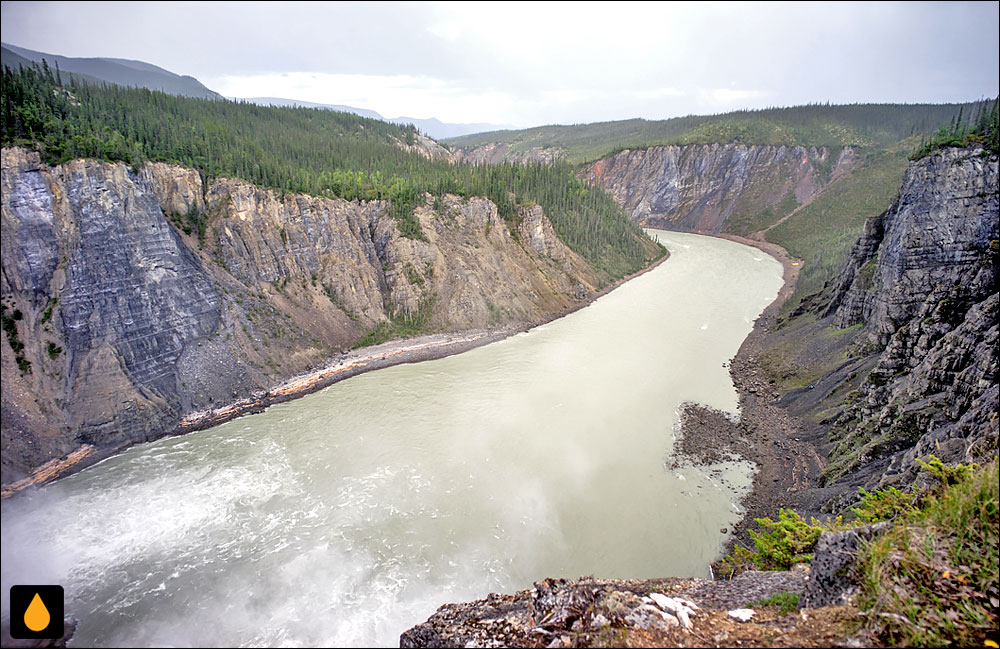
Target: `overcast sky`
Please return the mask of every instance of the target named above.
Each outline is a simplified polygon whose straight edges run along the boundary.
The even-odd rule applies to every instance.
[[[272,96],[369,108],[383,115],[524,126],[713,113],[739,108],[794,105],[812,102],[954,102],[999,94],[1000,3],[679,3],[361,3],[199,3],[2,2],[2,41],[63,56],[96,56],[138,59],[193,77],[226,96]]]

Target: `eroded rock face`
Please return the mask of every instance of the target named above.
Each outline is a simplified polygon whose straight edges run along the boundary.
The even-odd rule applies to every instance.
[[[626,150],[593,163],[583,174],[587,181],[609,192],[633,219],[643,226],[700,233],[716,234],[724,230],[746,235],[751,230],[750,221],[755,214],[783,205],[789,210],[813,197],[828,183],[844,174],[860,162],[853,149],[830,150],[823,148],[772,146],[751,146],[736,144],[712,144],[708,145],[658,146],[640,150]]]
[[[31,364],[30,374],[7,362],[13,355],[8,343],[4,348],[4,432],[12,414],[13,427],[39,430],[31,457],[46,460],[84,443],[110,445],[125,440],[143,440],[168,426],[181,410],[175,368],[187,344],[214,331],[220,322],[219,296],[198,261],[164,217],[150,187],[135,184],[124,166],[81,160],[50,170],[22,150],[3,150],[3,300],[9,312],[20,311],[26,357]],[[19,444],[10,445],[5,431],[4,462],[18,457]]]
[[[863,235],[853,250],[851,261],[841,278],[829,311],[835,313],[837,326],[844,327],[863,321],[874,337],[874,342],[884,344],[899,328],[913,319],[938,315],[954,324],[970,304],[981,300],[995,290],[996,269],[989,245],[998,238],[997,161],[995,157],[981,155],[982,149],[951,149],[936,152],[910,165],[897,198],[887,211],[867,223]]]
[[[149,162],[144,165],[139,173],[140,179],[150,187],[156,197],[162,211],[166,214],[184,215],[192,211],[202,211],[204,207],[204,195],[201,176],[196,170],[155,162]]]
[[[453,154],[453,160],[466,162],[472,164],[479,164],[494,165],[506,162],[550,164],[562,156],[562,150],[555,147],[534,147],[523,153],[512,149],[509,143],[488,143],[469,149],[457,149]]]
[[[310,283],[336,288],[336,299],[354,315],[362,317],[369,326],[384,319],[382,263],[372,238],[371,224],[385,213],[386,205],[379,201],[360,203],[290,194],[280,197],[269,191],[239,180],[224,179],[213,182],[207,194],[207,204],[220,218],[213,222],[213,237],[221,262],[230,273],[246,284],[260,283],[277,285],[308,278]]]
[[[944,149],[909,165],[899,196],[885,213],[868,221],[825,311],[839,328],[862,323],[869,351],[879,354],[874,368],[860,387],[862,396],[841,418],[841,452],[854,467],[880,461],[869,481],[873,484],[906,484],[914,480],[913,458],[934,454],[949,462],[966,461],[996,452],[998,380],[997,375],[998,307],[997,270],[1000,229],[998,222],[998,158],[976,147]]]
[[[399,147],[408,152],[414,153],[431,160],[438,160],[452,162],[455,160],[452,153],[447,149],[434,140],[421,133],[417,132],[411,145],[404,142],[400,142]]]
[[[14,147],[2,153],[2,300],[18,337],[2,341],[3,482],[15,482],[40,465],[90,443],[100,454],[169,433],[186,414],[252,396],[319,363],[355,343],[368,330],[397,316],[422,317],[428,330],[451,331],[547,321],[588,299],[598,282],[590,266],[561,243],[541,209],[529,209],[528,229],[515,235],[486,198],[430,197],[415,212],[426,241],[403,238],[383,201],[356,202],[271,192],[241,181],[220,178],[205,188],[197,171],[153,162],[135,174],[122,164],[82,160],[51,168],[38,162],[38,155]]]

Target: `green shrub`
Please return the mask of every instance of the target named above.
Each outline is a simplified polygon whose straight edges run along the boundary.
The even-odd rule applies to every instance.
[[[737,571],[755,567],[762,570],[786,570],[796,563],[811,561],[818,540],[824,529],[823,524],[814,518],[809,523],[793,510],[788,510],[781,508],[779,512],[779,521],[774,521],[769,518],[758,518],[754,520],[766,532],[748,531],[758,551],[753,552],[737,544],[733,553],[724,560]]]
[[[917,498],[916,494],[903,492],[893,487],[869,492],[863,488],[859,487],[859,492],[862,498],[859,505],[850,509],[861,522],[868,524],[883,521],[892,521],[913,511],[913,504]]]
[[[63,350],[61,347],[50,341],[47,341],[47,353],[51,359],[55,359],[61,354]]]

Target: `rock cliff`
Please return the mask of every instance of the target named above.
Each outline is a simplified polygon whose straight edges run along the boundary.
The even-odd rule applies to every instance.
[[[909,165],[898,197],[887,211],[869,221],[839,277],[790,316],[800,324],[755,332],[755,339],[787,355],[833,357],[833,371],[817,373],[810,385],[790,391],[779,403],[808,417],[830,410],[833,399],[840,417],[828,428],[832,450],[825,488],[803,485],[781,492],[781,506],[817,506],[832,498],[827,507],[836,512],[857,498],[857,487],[909,486],[920,479],[913,459],[935,454],[947,462],[981,461],[997,454],[998,431],[998,262],[999,258],[997,157],[978,148],[942,150]],[[514,595],[490,595],[486,600],[442,606],[432,617],[401,635],[401,646],[674,646],[699,642],[722,647],[737,639],[750,645],[828,646],[846,641],[850,611],[841,605],[856,587],[851,571],[859,540],[885,528],[884,524],[822,535],[809,573],[745,573],[730,581],[665,579],[625,582],[546,580]],[[651,606],[654,591],[686,597],[702,606],[692,618],[693,633],[686,635]],[[780,632],[753,602],[776,592],[803,592],[799,605],[810,608],[785,618]],[[755,606],[755,621],[729,626],[736,606]],[[629,189],[627,175],[621,175],[618,199],[626,203],[649,193]],[[704,206],[727,192],[724,181],[701,194]],[[698,223],[721,225],[718,212],[708,221],[677,219],[671,226],[686,229]],[[772,394],[773,386],[763,381],[749,392]],[[792,176],[782,181],[794,188],[805,176]],[[763,438],[784,436],[781,431],[768,427]],[[795,636],[810,631],[827,631],[828,636]],[[754,359],[741,358],[738,365],[757,365]],[[739,440],[752,438],[750,431],[741,430]],[[768,631],[762,634],[751,626],[757,622]],[[618,168],[641,169],[642,159],[637,164]],[[780,443],[786,461],[790,447]],[[669,187],[657,195],[671,196]],[[860,389],[846,393],[857,382]]]
[[[749,235],[749,224],[759,213],[769,210],[785,213],[810,200],[830,182],[844,175],[861,160],[853,148],[838,149],[730,144],[656,146],[645,149],[625,150],[588,165],[582,173],[585,179],[609,192],[634,220],[643,226],[710,234],[716,234],[724,230]]]
[[[898,197],[886,212],[869,220],[842,274],[830,289],[830,299],[823,311],[839,329],[861,324],[858,352],[874,354],[874,365],[849,407],[834,425],[834,461],[828,479],[868,466],[866,482],[873,485],[906,484],[914,481],[914,458],[934,453],[948,462],[963,462],[996,452],[998,385],[998,309],[997,266],[1000,255],[1000,226],[998,222],[998,158],[977,147],[943,149],[909,165]]]
[[[472,164],[481,164],[494,165],[509,162],[523,163],[536,162],[550,164],[562,156],[562,151],[556,147],[534,147],[525,152],[514,150],[508,143],[499,142],[495,143],[488,143],[469,149],[456,149],[452,154],[452,160],[457,161],[462,161]]]
[[[137,174],[124,165],[82,159],[53,168],[40,163],[36,154],[12,147],[2,151],[2,296],[4,323],[2,409],[3,483],[18,480],[45,462],[94,446],[94,457],[171,432],[186,414],[241,399],[308,369],[358,341],[369,329],[398,318],[420,319],[428,331],[455,331],[515,323],[525,325],[550,319],[590,299],[598,282],[589,265],[561,243],[540,207],[521,208],[520,230],[499,217],[496,206],[485,198],[429,197],[414,211],[426,240],[403,238],[383,201],[356,202],[278,193],[232,179],[218,179],[206,187],[196,171],[158,163],[147,164]]]

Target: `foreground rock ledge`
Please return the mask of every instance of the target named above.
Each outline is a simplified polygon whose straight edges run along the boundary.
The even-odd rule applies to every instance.
[[[846,642],[846,624],[856,613],[850,607],[838,606],[803,610],[783,616],[773,607],[758,607],[750,622],[742,622],[728,615],[729,610],[745,607],[778,593],[803,593],[809,580],[808,568],[784,572],[746,572],[729,581],[672,578],[648,580],[550,579],[535,583],[533,588],[512,595],[494,594],[473,602],[444,605],[425,622],[405,631],[400,638],[400,647],[570,647],[593,646],[791,646],[833,646]],[[699,606],[688,630],[657,612],[649,595],[657,593],[692,601]]]

